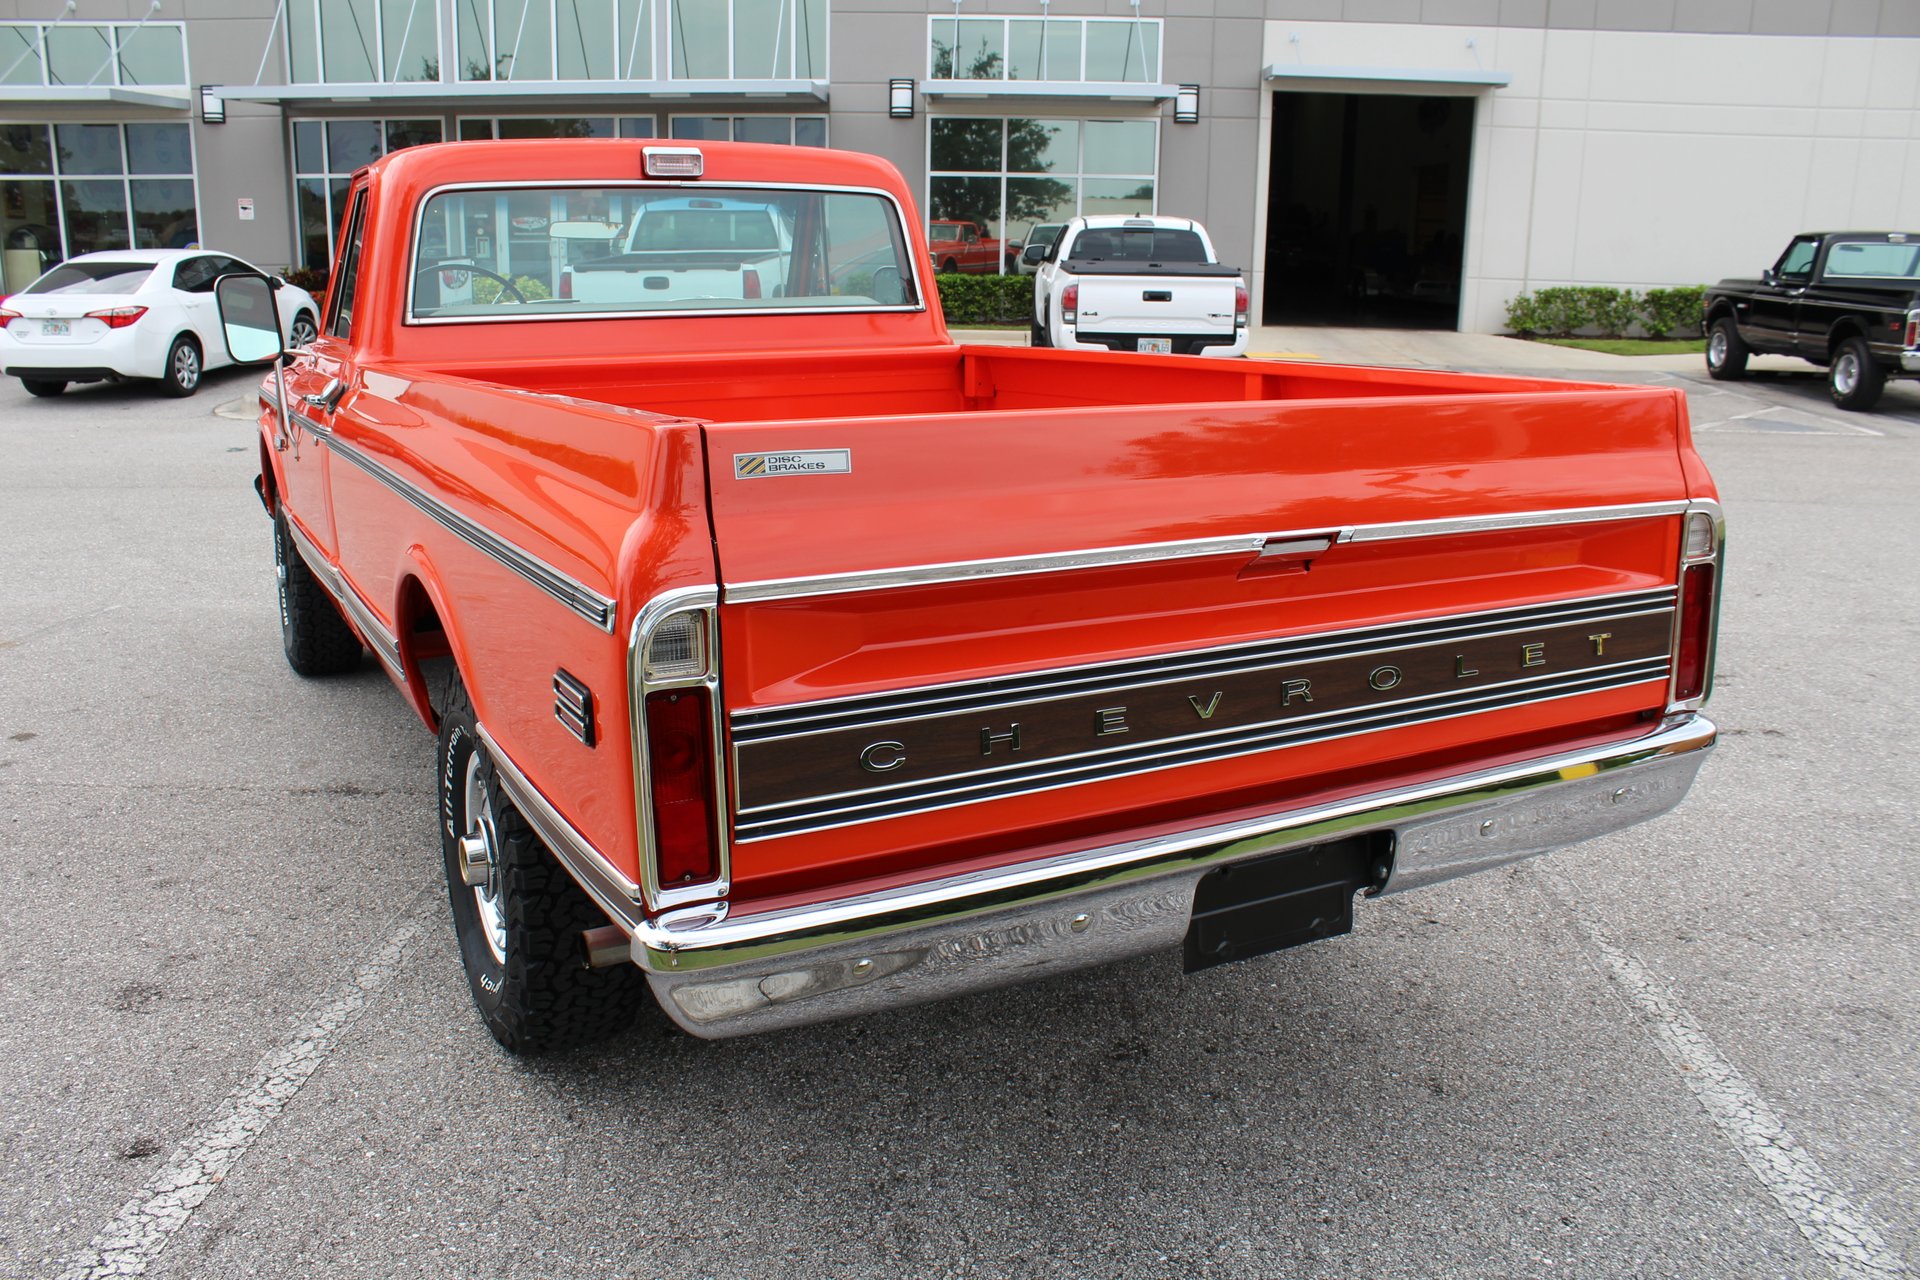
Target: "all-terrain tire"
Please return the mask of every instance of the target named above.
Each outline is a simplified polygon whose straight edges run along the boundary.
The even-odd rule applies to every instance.
[[[1829,371],[1829,389],[1832,400],[1839,407],[1854,411],[1869,411],[1878,403],[1884,391],[1886,380],[1886,368],[1874,359],[1870,346],[1864,338],[1856,336],[1845,339],[1834,349]]]
[[[1713,379],[1726,381],[1739,380],[1745,377],[1750,350],[1740,336],[1736,323],[1731,315],[1723,314],[1714,320],[1709,327],[1706,357],[1708,372]]]
[[[336,675],[356,669],[361,661],[362,644],[294,544],[283,511],[274,515],[274,551],[279,613],[285,653],[290,667],[303,678]]]
[[[484,744],[479,740],[470,698],[456,674],[443,701],[437,763],[441,837],[453,923],[472,998],[488,1030],[510,1052],[527,1055],[556,1051],[606,1038],[632,1026],[649,1000],[642,972],[630,964],[591,970],[586,965],[580,935],[608,923],[608,918],[556,860],[505,794]],[[462,837],[477,836],[487,841],[490,874],[487,886],[471,888],[463,879]]]

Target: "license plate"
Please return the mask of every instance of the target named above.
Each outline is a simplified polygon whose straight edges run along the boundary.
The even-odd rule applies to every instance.
[[[1137,342],[1137,352],[1144,353],[1168,354],[1172,352],[1172,340],[1168,338],[1139,338]]]
[[[68,336],[70,332],[70,322],[66,320],[42,320],[42,336]]]

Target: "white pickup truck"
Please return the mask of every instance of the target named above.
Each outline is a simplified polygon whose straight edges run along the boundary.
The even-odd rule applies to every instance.
[[[1032,245],[1023,253],[1023,262],[1037,267],[1032,332],[1033,346],[1236,357],[1246,354],[1249,292],[1237,268],[1220,265],[1204,226],[1190,219],[1159,216],[1129,217],[1114,215],[1072,218],[1050,245]]]

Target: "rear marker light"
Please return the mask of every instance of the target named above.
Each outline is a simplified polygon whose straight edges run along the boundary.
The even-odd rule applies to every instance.
[[[645,703],[649,785],[654,832],[653,855],[661,887],[668,888],[714,880],[719,872],[715,845],[714,794],[708,692],[701,688],[659,690],[647,696]]]
[[[85,317],[103,321],[111,329],[118,329],[130,326],[139,320],[148,310],[144,307],[120,307],[86,313]]]
[[[680,148],[648,147],[643,150],[645,175],[651,177],[701,177],[704,169],[704,156],[698,148]]]
[[[1712,514],[1702,511],[1696,511],[1689,514],[1687,521],[1685,543],[1683,551],[1684,558],[1690,562],[1707,558],[1713,555],[1717,545]]]

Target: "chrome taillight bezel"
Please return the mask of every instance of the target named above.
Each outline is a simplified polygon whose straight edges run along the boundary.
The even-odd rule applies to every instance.
[[[717,586],[706,585],[668,591],[648,602],[636,618],[631,631],[628,656],[629,710],[639,881],[644,906],[651,914],[692,903],[708,903],[727,898],[731,885],[731,852],[727,826],[730,803],[729,779],[725,766],[724,713],[721,700]],[[651,694],[674,689],[704,689],[709,713],[709,766],[712,770],[714,878],[693,883],[668,885],[661,880],[650,773],[651,750],[647,735],[647,698]],[[695,627],[700,660],[665,673],[649,662],[654,637],[670,625]]]
[[[1720,504],[1710,499],[1691,500],[1681,516],[1667,709],[1671,713],[1700,710],[1711,696],[1717,647],[1719,612],[1724,595],[1725,519]],[[1704,652],[1697,690],[1682,697],[1682,655],[1691,626],[1705,627],[1700,639]],[[1704,619],[1688,609],[1690,576],[1695,578],[1710,573]],[[1710,545],[1700,545],[1703,535]]]

